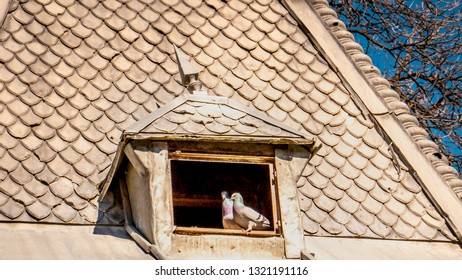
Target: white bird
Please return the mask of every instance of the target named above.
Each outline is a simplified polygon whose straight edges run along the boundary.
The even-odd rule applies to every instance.
[[[264,216],[253,209],[244,205],[243,196],[239,193],[233,193],[230,199],[234,202],[233,206],[234,212],[234,222],[240,226],[241,228],[247,232],[249,232],[253,229],[258,230],[266,230],[270,228],[270,221]]]
[[[226,229],[241,229],[241,227],[234,222],[233,204],[233,200],[230,199],[229,196],[228,192],[224,191],[222,193],[221,191],[222,203],[222,220],[223,228]]]

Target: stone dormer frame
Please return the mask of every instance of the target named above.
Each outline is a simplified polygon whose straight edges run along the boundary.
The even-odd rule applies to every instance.
[[[266,259],[301,258],[304,247],[299,205],[296,184],[309,160],[317,150],[312,139],[258,112],[223,97],[197,96],[186,94],[154,112],[128,129],[124,134],[108,179],[102,187],[102,198],[114,179],[119,176],[123,196],[127,230],[144,249],[159,258],[187,259],[192,258],[251,258]],[[200,229],[185,233],[177,230],[174,222],[172,181],[170,163],[173,154],[184,147],[194,147],[201,146],[207,148],[184,148],[189,152],[200,156],[207,162],[207,154],[211,154],[210,163],[223,154],[238,163],[243,158],[262,157],[271,158],[271,167],[276,173],[274,188],[273,212],[277,213],[273,218],[274,222],[280,221],[270,232],[257,232],[246,235],[239,231]],[[246,120],[258,120],[253,124],[255,131],[248,135],[231,132],[220,134],[212,132],[197,134],[185,133],[180,128],[167,132],[158,130],[169,126],[163,118],[170,119],[168,114],[177,108],[201,103],[213,105],[227,112],[232,111]],[[243,152],[242,146],[247,146],[250,153]],[[206,121],[211,127],[215,124]],[[165,124],[161,127],[155,124]],[[270,134],[276,132],[279,136]]]
[[[270,258],[280,259],[285,258],[300,258],[301,254],[304,249],[303,240],[303,231],[301,226],[296,184],[297,176],[301,176],[302,170],[297,170],[296,166],[305,166],[311,154],[299,146],[274,147],[274,168],[277,174],[276,183],[279,218],[281,229],[280,234],[260,231],[254,234],[246,235],[236,230],[197,230],[191,231],[187,234],[177,231],[174,221],[173,204],[173,195],[171,183],[171,170],[169,166],[169,145],[170,141],[138,141],[126,145],[126,152],[129,162],[126,172],[125,183],[127,187],[128,199],[130,206],[133,225],[149,243],[149,248],[155,246],[169,258]],[[254,247],[256,250],[247,250]]]

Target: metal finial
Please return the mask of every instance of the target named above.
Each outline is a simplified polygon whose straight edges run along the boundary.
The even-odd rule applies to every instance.
[[[178,48],[174,46],[175,53],[179,67],[181,78],[182,84],[187,88],[189,92],[193,93],[196,91],[200,91],[202,87],[202,83],[198,80],[198,72],[189,61],[186,55]]]

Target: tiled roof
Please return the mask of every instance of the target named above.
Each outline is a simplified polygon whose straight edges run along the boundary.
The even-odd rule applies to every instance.
[[[285,8],[277,0],[205,0],[165,1],[143,0],[29,0],[8,14],[0,32],[0,216],[0,220],[91,223],[107,216],[120,223],[120,207],[110,200],[97,208],[98,186],[108,174],[122,131],[184,92],[173,50],[173,44],[193,58],[193,63],[200,73],[200,79],[213,95],[225,96],[243,105],[259,111],[297,131],[315,136],[324,146],[306,167],[298,182],[303,227],[306,234],[399,239],[454,240],[443,218],[432,205],[419,184],[389,146],[389,142],[342,83],[340,78],[316,49]],[[325,2],[315,2],[317,9]],[[102,215],[113,211],[116,215]]]

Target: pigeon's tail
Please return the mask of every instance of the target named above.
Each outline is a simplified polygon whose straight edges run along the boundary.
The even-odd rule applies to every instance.
[[[270,227],[270,222],[267,218],[260,214],[258,218],[257,217],[257,221],[261,226],[267,228],[265,227]]]

